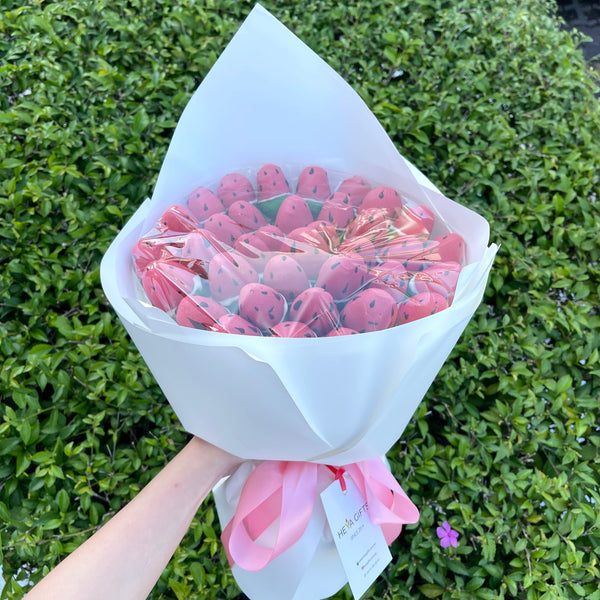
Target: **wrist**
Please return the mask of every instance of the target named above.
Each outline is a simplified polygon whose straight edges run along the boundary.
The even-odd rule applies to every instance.
[[[185,450],[190,452],[193,456],[198,465],[211,465],[213,473],[217,480],[228,475],[232,474],[235,470],[244,460],[223,450],[196,436],[194,436],[187,445]]]

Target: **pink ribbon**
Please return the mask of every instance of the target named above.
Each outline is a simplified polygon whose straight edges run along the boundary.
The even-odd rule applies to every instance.
[[[419,510],[410,500],[381,459],[377,458],[348,465],[341,468],[307,462],[265,461],[259,464],[249,476],[243,488],[235,515],[224,529],[221,537],[230,565],[236,564],[247,571],[259,571],[297,542],[303,535],[310,521],[317,494],[317,482],[319,471],[325,469],[333,471],[333,477],[343,483],[343,471],[348,471],[367,503],[369,516],[373,523],[381,526],[388,545],[400,534],[403,524],[418,522]],[[275,541],[271,546],[257,543],[259,536],[278,519]]]

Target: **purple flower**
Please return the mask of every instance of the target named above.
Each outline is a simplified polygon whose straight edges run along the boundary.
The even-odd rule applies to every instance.
[[[440,539],[441,546],[445,548],[451,545],[456,548],[457,546],[457,540],[459,536],[458,532],[452,529],[448,522],[444,521],[441,526],[436,529],[437,535]]]

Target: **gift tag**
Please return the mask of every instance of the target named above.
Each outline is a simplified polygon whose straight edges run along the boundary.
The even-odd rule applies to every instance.
[[[348,473],[343,473],[346,490],[343,490],[341,480],[337,479],[320,494],[331,531],[354,597],[358,600],[375,580],[381,574],[392,558],[381,528],[371,522],[368,513],[368,505],[354,482]]]

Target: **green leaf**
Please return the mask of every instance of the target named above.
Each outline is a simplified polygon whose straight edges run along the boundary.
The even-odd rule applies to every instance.
[[[133,132],[137,134],[141,133],[147,127],[150,122],[149,117],[144,108],[140,108],[136,113],[134,118],[133,127]]]
[[[428,598],[436,598],[444,593],[444,588],[441,587],[434,584],[424,584],[419,586],[418,587],[419,591]]]
[[[466,590],[473,591],[478,589],[482,586],[485,581],[485,579],[481,577],[472,577],[467,583],[465,587]]]
[[[256,203],[256,207],[260,210],[265,217],[269,223],[274,223],[278,211],[280,207],[283,202],[290,194],[286,194],[267,200],[263,200]]]

